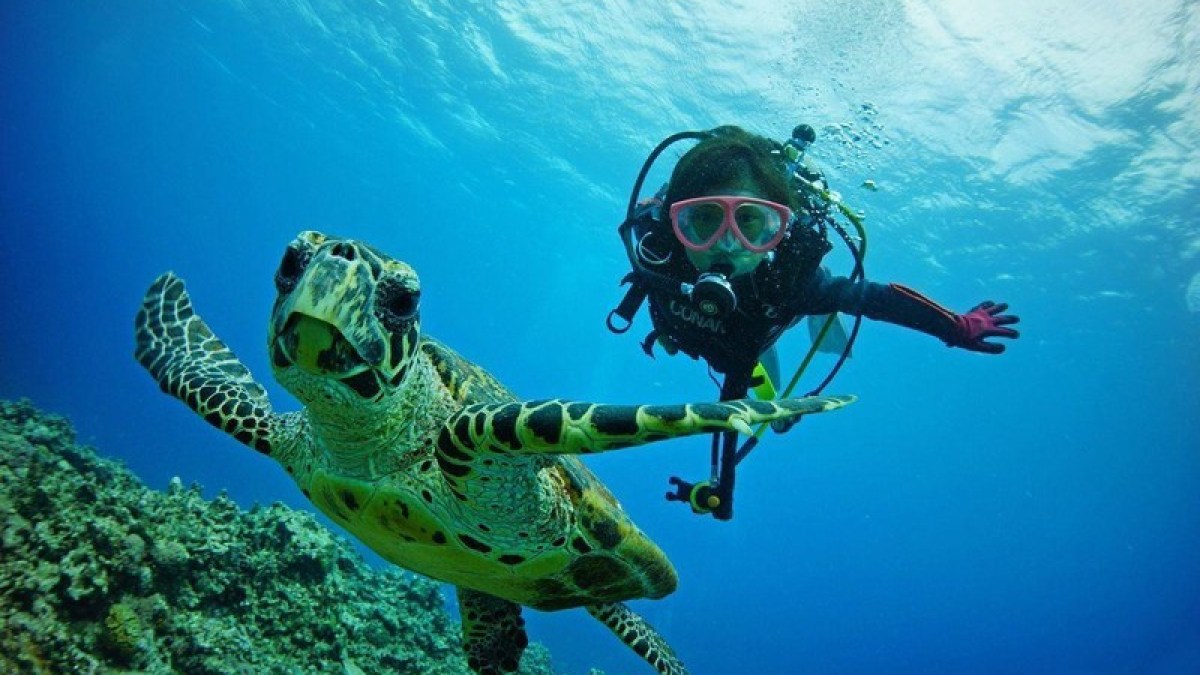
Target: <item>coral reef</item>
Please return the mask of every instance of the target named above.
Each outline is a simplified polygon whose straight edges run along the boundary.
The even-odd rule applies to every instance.
[[[244,511],[224,495],[208,501],[196,487],[173,480],[166,493],[148,489],[123,467],[75,444],[73,429],[65,419],[40,413],[29,402],[0,402],[0,626],[0,672],[381,673],[468,674],[461,650],[458,625],[446,612],[438,584],[401,571],[373,571],[350,545],[319,525],[312,516],[278,504]],[[521,673],[553,673],[546,649],[533,644],[523,657]]]

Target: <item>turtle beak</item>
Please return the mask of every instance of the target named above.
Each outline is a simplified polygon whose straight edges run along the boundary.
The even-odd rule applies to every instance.
[[[369,268],[360,256],[353,256],[335,246],[320,250],[290,293],[279,298],[272,318],[270,347],[273,361],[277,367],[292,365],[317,376],[350,377],[381,366],[385,358],[387,337],[374,317],[374,282]],[[352,243],[341,242],[340,247],[353,247]]]

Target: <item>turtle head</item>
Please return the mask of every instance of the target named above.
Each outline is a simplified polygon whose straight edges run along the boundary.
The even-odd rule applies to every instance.
[[[418,276],[410,266],[386,255],[363,242],[332,237],[313,231],[302,232],[288,245],[275,276],[277,295],[271,318],[268,346],[276,379],[306,405],[378,402],[400,389],[420,342],[419,313],[420,286]]]

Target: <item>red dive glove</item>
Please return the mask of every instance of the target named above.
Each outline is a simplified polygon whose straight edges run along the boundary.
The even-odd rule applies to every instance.
[[[985,338],[994,337],[1013,339],[1019,338],[1019,332],[1006,326],[1019,323],[1019,316],[1001,313],[1008,309],[1007,303],[995,303],[989,300],[977,305],[965,314],[953,316],[956,327],[955,335],[946,341],[949,346],[958,347],[973,351],[994,354],[1003,353],[1007,347],[1003,344],[985,341]]]

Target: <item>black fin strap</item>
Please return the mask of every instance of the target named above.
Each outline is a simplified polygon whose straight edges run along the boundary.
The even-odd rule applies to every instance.
[[[660,334],[659,329],[652,329],[647,335],[641,344],[642,349],[647,356],[654,358],[653,348],[657,341]]]

